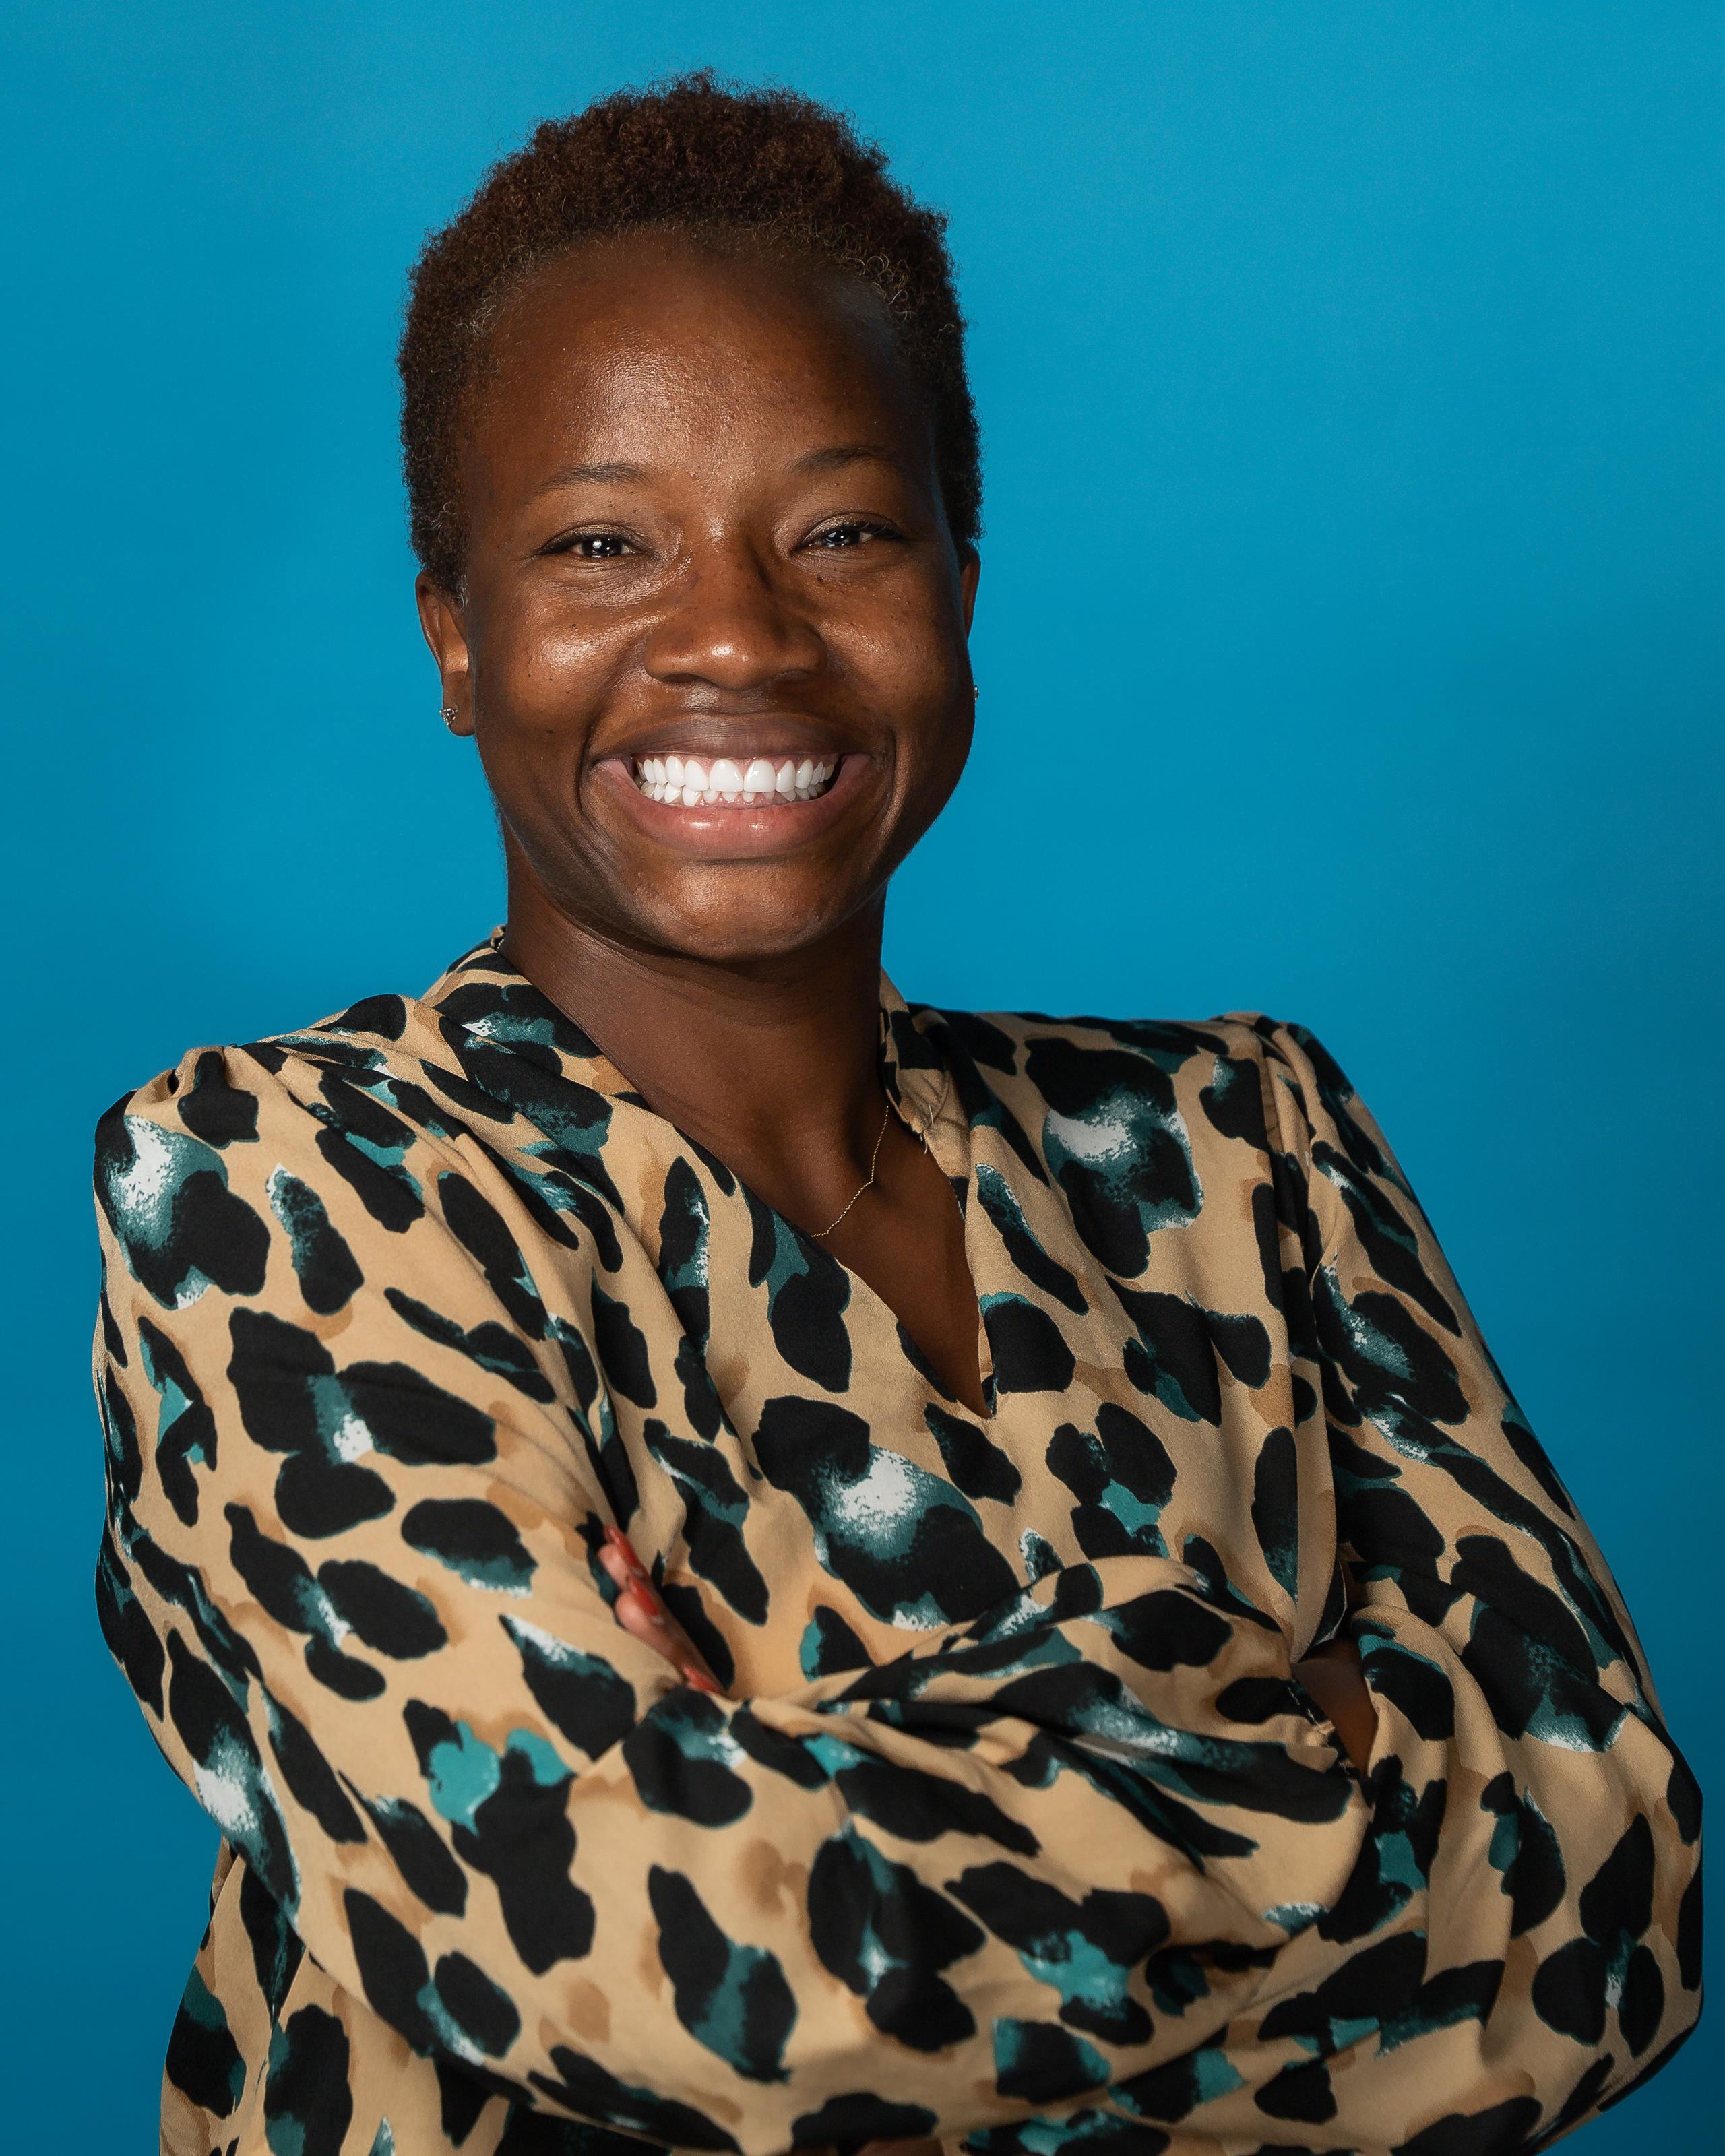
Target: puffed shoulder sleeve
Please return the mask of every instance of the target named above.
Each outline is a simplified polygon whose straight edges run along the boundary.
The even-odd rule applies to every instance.
[[[1576,2123],[1659,2066],[1697,2017],[1700,1980],[1699,1793],[1663,1722],[1635,1630],[1598,1547],[1498,1373],[1402,1170],[1348,1081],[1315,1038],[1297,1027],[1266,1027],[1269,1086],[1286,1208],[1304,1246],[1289,1286],[1301,1295],[1322,1378],[1342,1558],[1353,1587],[1350,1619],[1378,1716],[1366,1788],[1373,1820],[1346,1893],[1260,1998],[1259,2035],[1293,2036],[1311,2052],[1309,2118],[1333,2106],[1332,2138],[1367,2146],[1406,2137],[1414,2076],[1422,2125],[1465,2114],[1467,2129],[1443,2147],[1522,2147]],[[1334,1964],[1291,1981],[1327,1944]]]

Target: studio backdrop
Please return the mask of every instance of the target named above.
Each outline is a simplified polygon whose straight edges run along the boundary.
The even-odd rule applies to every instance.
[[[1188,4],[543,7],[523,0],[61,4],[12,10],[0,56],[6,162],[7,846],[13,988],[4,1065],[9,1435],[5,1524],[5,2142],[21,2148],[150,2148],[166,2034],[194,1948],[214,1833],[156,1755],[94,1618],[102,1451],[87,1378],[95,1272],[88,1156],[100,1110],[193,1045],[289,1028],[376,989],[415,988],[501,916],[498,853],[470,744],[448,737],[415,621],[395,452],[393,357],[405,270],[424,237],[538,118],[683,66],[787,83],[850,110],[913,189],[951,213],[988,454],[975,761],[954,804],[901,875],[887,963],[906,994],[963,1005],[1187,1018],[1246,1008],[1306,1023],[1331,1046],[1389,1130],[1512,1384],[1602,1541],[1639,1622],[1673,1729],[1707,1789],[1721,1782],[1721,914],[1725,13],[1717,5]],[[1717,2146],[1717,2033],[1709,2024],[1634,2104],[1584,2130],[1591,2153]]]

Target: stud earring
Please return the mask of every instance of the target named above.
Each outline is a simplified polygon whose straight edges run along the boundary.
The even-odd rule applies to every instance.
[[[458,708],[452,705],[444,704],[441,708],[439,715],[445,725],[452,728],[455,721],[459,716]]]
[[[979,701],[980,692],[979,685],[973,685],[973,702]]]

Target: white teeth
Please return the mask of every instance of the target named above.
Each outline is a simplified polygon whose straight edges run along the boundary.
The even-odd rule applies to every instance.
[[[718,757],[709,767],[700,759],[669,753],[635,758],[633,767],[636,786],[648,798],[664,804],[680,803],[686,808],[784,803],[818,798],[830,784],[839,758],[783,760],[776,765],[764,756],[749,758],[745,766],[728,757]]]

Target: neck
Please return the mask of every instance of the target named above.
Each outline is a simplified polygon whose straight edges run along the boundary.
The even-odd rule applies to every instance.
[[[879,981],[884,901],[809,947],[766,959],[716,963],[623,944],[561,914],[513,882],[503,955],[589,1036],[649,1106],[724,1161],[772,1204],[793,1214],[819,1214],[830,1199],[844,1203],[875,1144],[884,1103],[879,1074]]]

